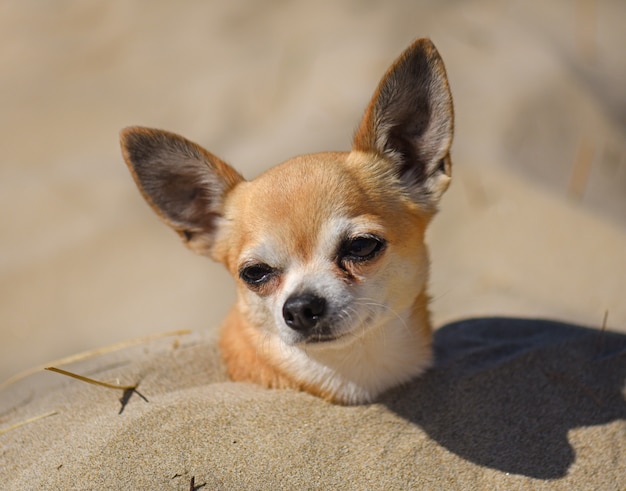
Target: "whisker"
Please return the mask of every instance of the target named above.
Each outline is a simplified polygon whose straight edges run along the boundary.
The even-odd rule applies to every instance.
[[[357,304],[368,306],[373,306],[382,308],[390,313],[400,321],[402,325],[405,330],[410,331],[409,327],[406,320],[400,314],[390,307],[384,303],[378,302],[373,299],[367,298],[357,299]]]

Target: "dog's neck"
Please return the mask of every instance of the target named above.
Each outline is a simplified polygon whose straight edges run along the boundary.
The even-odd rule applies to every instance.
[[[409,380],[423,372],[431,364],[430,335],[431,329],[427,307],[428,298],[424,290],[406,311],[397,313],[391,320],[371,327],[360,337],[349,343],[329,346],[287,346],[274,334],[261,331],[248,324],[236,309],[231,312],[223,327],[222,344],[222,353],[236,353],[236,356],[226,356],[225,361],[230,375],[237,380],[245,380],[276,388],[291,388],[308,391],[329,400],[345,403],[359,403],[371,401],[384,390]]]

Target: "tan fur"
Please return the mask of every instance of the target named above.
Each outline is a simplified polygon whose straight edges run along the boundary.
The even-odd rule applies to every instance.
[[[220,348],[231,380],[256,383],[269,388],[303,390],[337,403],[360,403],[373,400],[380,392],[420,374],[432,361],[427,285],[429,265],[424,233],[450,180],[451,162],[449,154],[453,130],[453,106],[443,63],[430,40],[419,39],[405,51],[384,76],[364,114],[350,152],[327,152],[296,157],[271,169],[250,182],[217,157],[176,134],[143,128],[127,128],[121,135],[123,155],[145,199],[169,226],[175,229],[189,248],[223,263],[237,282],[238,300],[222,326]]]
[[[245,226],[236,228],[224,243],[227,247],[217,252],[215,258],[228,265],[236,265],[236,258],[255,229],[268,229],[287,240],[282,244],[293,255],[304,261],[309,259],[313,250],[312,238],[317,236],[321,225],[320,219],[341,208],[353,216],[377,216],[386,227],[388,240],[396,246],[397,253],[410,261],[420,262],[421,254],[426,252],[423,244],[424,232],[433,214],[421,210],[408,199],[388,190],[392,185],[385,186],[380,177],[375,180],[363,179],[360,173],[351,171],[366,162],[373,166],[372,157],[364,154],[347,152],[319,154],[298,157],[271,169],[256,180],[254,189],[244,188],[234,193],[225,205],[228,220],[239,221],[240,215],[246,217]],[[297,380],[280,370],[280,355],[264,344],[263,335],[254,325],[263,323],[264,319],[256,319],[244,305],[234,309],[223,322],[220,347],[231,379],[256,383],[269,388],[289,388],[307,391],[328,400],[339,402],[333,395],[314,386]],[[417,298],[407,297],[406,304],[412,306],[414,321],[408,325],[419,330],[419,336],[429,339],[431,331],[427,307],[427,294],[423,290]],[[293,196],[290,187],[302,193],[299,198],[307,207],[288,201],[284,197]],[[307,183],[324,179],[324,194],[316,193]],[[268,201],[263,194],[275,189],[281,189],[281,195]],[[234,267],[229,270],[234,277],[238,273]],[[245,287],[241,287],[240,296],[245,294]],[[281,233],[282,228],[288,229],[290,233]],[[404,212],[399,212],[402,206],[406,208]]]
[[[219,344],[229,377],[234,381],[255,383],[267,388],[278,389],[291,389],[305,391],[332,402],[341,403],[342,401],[334,399],[333,395],[327,391],[321,391],[318,387],[297,381],[276,367],[271,360],[267,359],[268,353],[264,352],[263,341],[261,333],[243,319],[237,309],[233,309],[228,315],[223,325]]]

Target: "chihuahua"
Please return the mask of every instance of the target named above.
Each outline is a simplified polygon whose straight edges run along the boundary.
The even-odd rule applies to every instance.
[[[219,346],[231,380],[253,382],[269,388],[291,388],[306,391],[333,402],[349,405],[370,402],[387,389],[412,379],[429,367],[433,359],[427,289],[430,262],[424,240],[425,231],[451,178],[450,148],[453,134],[453,105],[444,65],[432,41],[419,38],[401,54],[383,77],[357,129],[350,152],[326,152],[295,157],[248,181],[222,160],[191,141],[170,132],[140,127],[125,128],[121,133],[122,153],[141,194],[166,224],[172,227],[190,249],[224,264],[237,283],[238,300],[223,323]]]

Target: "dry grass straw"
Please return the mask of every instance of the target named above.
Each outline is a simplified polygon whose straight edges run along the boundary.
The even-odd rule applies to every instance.
[[[33,374],[49,368],[50,365],[60,366],[69,364],[86,359],[123,349],[135,345],[149,342],[158,339],[171,336],[178,336],[188,334],[192,331],[188,330],[178,330],[169,332],[155,334],[119,343],[105,347],[80,353],[51,362],[44,365],[37,366],[31,369],[21,372],[6,380],[0,384],[0,391],[17,382]],[[120,386],[115,388],[123,388]]]
[[[17,428],[48,417],[54,415],[58,414],[57,411],[51,411],[25,420],[16,423],[6,428],[0,428],[0,435],[2,435]]]
[[[135,389],[138,385],[125,385],[113,384],[96,380],[91,378],[87,377],[71,372],[54,367],[46,367],[45,370],[51,371],[94,385],[100,386],[112,389],[129,390]]]

